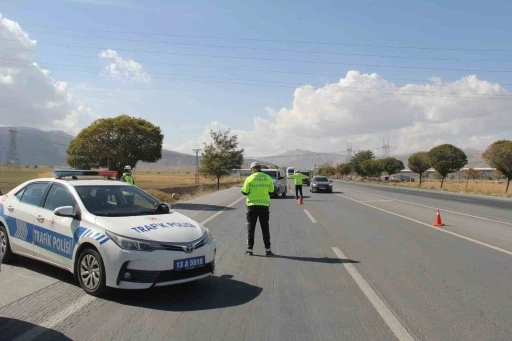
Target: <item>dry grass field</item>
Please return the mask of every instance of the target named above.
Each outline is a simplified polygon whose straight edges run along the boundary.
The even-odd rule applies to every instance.
[[[466,187],[466,181],[450,180],[445,180],[442,189],[440,189],[441,182],[437,180],[432,180],[422,181],[421,187],[418,186],[418,181],[414,182],[407,182],[389,183],[386,185],[399,187],[422,188],[428,190],[438,190],[450,192],[467,193],[504,197],[512,197],[512,184],[508,193],[505,193],[506,185],[506,181],[498,182],[485,181],[475,180],[477,181],[470,180]],[[381,182],[380,184],[385,184]]]
[[[173,202],[171,196],[159,190],[159,189],[179,186],[194,185],[195,181],[194,173],[189,170],[184,171],[176,170],[167,172],[163,171],[156,171],[148,169],[137,170],[133,173],[137,186],[148,191],[160,200],[166,199],[167,202]],[[0,168],[0,190],[4,193],[10,190],[25,181],[35,178],[53,177],[52,170],[48,168],[41,167],[36,169],[30,168],[22,168],[17,171],[12,169]],[[179,200],[187,200],[215,190],[208,190],[188,195],[182,196]],[[200,177],[200,184],[213,184],[217,181],[209,178]],[[221,183],[237,181],[239,178],[222,178]]]

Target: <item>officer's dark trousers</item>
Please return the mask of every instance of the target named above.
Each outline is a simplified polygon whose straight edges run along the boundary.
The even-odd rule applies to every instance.
[[[253,249],[254,243],[254,238],[256,225],[259,217],[260,226],[262,230],[263,240],[266,249],[270,249],[271,243],[270,243],[269,220],[269,206],[248,206],[246,211],[247,229],[247,243],[248,249]]]
[[[300,191],[300,196],[303,197],[302,185],[295,185],[295,191],[297,201],[299,198],[299,193]]]

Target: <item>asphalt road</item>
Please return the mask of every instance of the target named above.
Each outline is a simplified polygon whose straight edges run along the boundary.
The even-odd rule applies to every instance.
[[[0,275],[0,340],[325,340],[512,340],[512,214],[507,200],[497,204],[490,199],[455,199],[451,196],[432,196],[336,182],[333,194],[311,194],[306,188],[304,205],[299,205],[292,197],[273,199],[271,211],[271,238],[275,257],[265,257],[260,231],[256,233],[255,256],[245,256],[245,210],[238,187],[174,206],[178,210],[207,225],[219,243],[216,275],[202,282],[142,292],[114,291],[108,299],[93,298],[84,294],[67,273],[30,260],[20,259],[16,264],[2,267]],[[445,226],[441,228],[431,226],[438,208]]]

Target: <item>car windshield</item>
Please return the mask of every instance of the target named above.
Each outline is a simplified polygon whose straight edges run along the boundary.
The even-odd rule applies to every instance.
[[[277,177],[277,171],[275,170],[267,170],[263,169],[262,172],[268,175],[274,179],[278,178]]]
[[[315,177],[315,181],[323,182],[327,182],[328,180],[328,178],[327,177],[323,177],[319,176],[321,177]]]
[[[156,205],[161,202],[154,198],[135,186],[90,185],[85,185],[81,186],[74,186],[86,209],[91,213],[98,216],[129,216],[146,215],[168,213],[157,210]]]

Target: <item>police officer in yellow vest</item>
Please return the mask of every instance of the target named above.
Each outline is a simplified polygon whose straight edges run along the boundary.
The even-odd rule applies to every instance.
[[[131,173],[131,166],[127,165],[124,168],[124,172],[121,177],[121,181],[126,182],[130,184],[135,185],[135,182],[133,177]],[[123,191],[123,195],[124,195],[128,203],[133,204],[134,202],[134,196],[133,192],[129,191]]]
[[[302,187],[303,185],[303,179],[307,178],[309,177],[301,173],[296,169],[293,175],[288,176],[288,179],[294,179],[295,185],[295,191],[297,201],[299,198],[299,191],[300,193],[300,197],[303,197]]]
[[[246,209],[247,231],[247,247],[246,254],[253,255],[254,238],[256,225],[258,218],[261,226],[264,244],[267,256],[272,256],[271,245],[270,240],[269,221],[270,193],[274,192],[274,185],[271,177],[261,171],[261,165],[256,162],[252,162],[251,167],[253,173],[246,179],[241,190],[243,194],[247,196],[246,201],[247,211]]]

